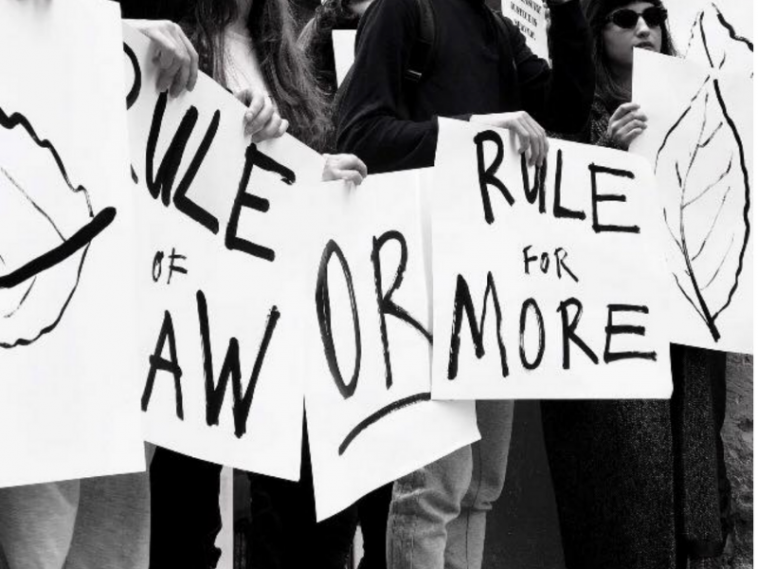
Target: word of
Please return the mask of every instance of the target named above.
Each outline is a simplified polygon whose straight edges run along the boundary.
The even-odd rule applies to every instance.
[[[172,248],[171,252],[168,257],[168,269],[167,284],[171,285],[171,279],[174,272],[182,274],[187,274],[188,270],[183,266],[176,263],[186,260],[186,256],[177,254],[175,248]],[[164,251],[158,251],[154,257],[152,271],[152,275],[153,281],[157,283],[160,279],[163,271]]]
[[[339,246],[333,239],[325,245],[318,272],[315,299],[319,325],[325,355],[334,382],[344,399],[348,399],[354,395],[357,385],[362,357],[360,324],[352,277],[348,262]],[[385,367],[386,385],[388,389],[392,387],[393,380],[386,320],[388,314],[408,324],[421,333],[432,344],[432,335],[403,308],[396,304],[392,299],[392,295],[400,288],[407,265],[408,255],[406,240],[399,231],[388,231],[378,238],[374,238],[371,255],[377,304],[380,317],[380,327]],[[355,349],[355,358],[350,379],[347,383],[338,365],[331,321],[331,304],[327,275],[330,262],[335,258],[339,264],[347,286],[353,325]],[[385,293],[383,284],[380,254],[381,250],[389,241],[394,241],[400,246],[401,256],[393,282]]]

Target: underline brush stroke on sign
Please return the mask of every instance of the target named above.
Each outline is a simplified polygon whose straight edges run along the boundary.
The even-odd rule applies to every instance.
[[[394,402],[377,411],[359,423],[347,435],[339,447],[339,455],[342,456],[353,441],[364,431],[369,427],[382,419],[395,412],[417,404],[431,400],[431,392],[424,392]]]

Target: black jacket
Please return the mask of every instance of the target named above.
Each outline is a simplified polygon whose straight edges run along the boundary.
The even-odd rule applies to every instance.
[[[356,41],[356,56],[352,76],[343,87],[337,110],[337,146],[340,151],[354,153],[364,160],[371,173],[433,166],[437,135],[437,116],[456,117],[521,110],[525,110],[547,129],[564,133],[578,132],[586,123],[594,94],[594,71],[589,30],[577,0],[552,8],[550,29],[553,68],[533,54],[515,25],[506,19],[505,31],[482,0],[433,0],[436,19],[437,44],[434,60],[425,78],[415,86],[402,79],[418,29],[419,11],[417,0],[376,0],[362,18]]]

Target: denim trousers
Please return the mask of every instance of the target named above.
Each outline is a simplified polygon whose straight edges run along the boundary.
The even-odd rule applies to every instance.
[[[485,535],[486,515],[499,496],[504,486],[512,428],[514,403],[509,400],[477,401],[477,420],[482,440],[474,444],[460,449],[427,466],[399,479],[394,486],[387,531],[387,560],[389,569],[481,569]]]

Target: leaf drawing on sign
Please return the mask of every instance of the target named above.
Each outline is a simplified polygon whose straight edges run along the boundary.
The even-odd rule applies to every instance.
[[[664,215],[671,238],[670,266],[679,289],[707,326],[714,340],[718,341],[721,337],[715,321],[729,305],[738,287],[750,232],[749,216],[750,200],[749,180],[742,139],[724,103],[718,79],[707,78],[682,114],[668,131],[657,153],[655,163],[656,176],[663,191]]]
[[[49,140],[40,138],[26,117],[18,113],[8,114],[0,107],[0,349],[29,345],[57,327],[71,301],[78,286],[89,245],[115,218],[115,209],[107,208],[95,215],[86,189],[71,183],[59,153]]]
[[[692,24],[685,58],[718,70],[743,74],[747,72],[752,76],[753,43],[737,33],[734,27],[723,15],[715,4],[711,4],[700,12]]]

